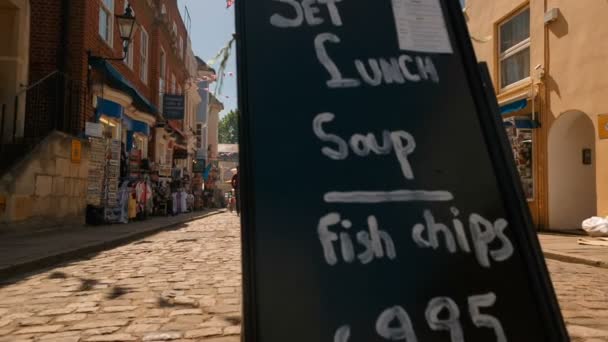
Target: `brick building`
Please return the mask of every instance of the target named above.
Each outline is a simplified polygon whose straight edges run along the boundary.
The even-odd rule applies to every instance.
[[[114,118],[115,113],[101,113],[114,107],[129,118],[146,123],[151,129],[162,116],[162,94],[182,94],[185,86],[190,78],[188,33],[177,6],[177,0],[130,0],[139,28],[134,32],[127,57],[122,61],[107,61],[89,58],[88,53],[105,58],[122,57],[123,45],[115,20],[115,15],[124,13],[127,4],[127,0],[91,0],[63,1],[29,0],[31,26],[30,31],[29,67],[27,80],[24,84],[35,84],[54,72],[62,72],[70,82],[79,87],[79,98],[71,100],[77,107],[61,128],[72,133],[83,132],[85,121],[97,121],[101,116],[104,124]],[[24,136],[38,135],[55,124],[56,118],[40,115],[38,110],[26,110]],[[183,130],[182,120],[170,122],[169,134]],[[150,145],[150,158],[154,157],[154,145]],[[117,128],[114,134],[125,133]],[[106,101],[120,104],[120,108]],[[154,141],[154,134],[149,138]]]
[[[36,158],[48,158],[43,154],[36,154],[42,140],[49,144],[49,133],[58,131],[65,133],[59,140],[84,138],[86,122],[101,124],[103,134],[121,141],[127,150],[135,148],[153,163],[170,167],[178,165],[191,170],[194,156],[196,111],[201,99],[197,91],[190,91],[195,84],[192,80],[196,75],[197,64],[191,49],[187,28],[175,0],[106,0],[0,0],[0,37],[10,44],[0,50],[0,71],[0,155],[1,159],[0,174],[12,173],[15,177],[4,177],[0,183],[0,223],[18,221],[51,214],[36,212],[37,203],[36,190],[15,191],[15,182],[27,182],[36,185],[38,176],[45,175],[51,178],[51,188],[60,191],[54,184],[69,178],[76,182],[68,167],[59,172],[56,168],[33,171],[31,175],[26,172],[32,164],[59,165],[55,159],[50,164],[34,162]],[[124,13],[129,3],[137,22],[126,56],[123,60],[123,45],[115,16]],[[186,115],[166,118],[162,110],[164,95],[185,95]],[[64,146],[68,151],[57,151],[58,158],[68,158],[71,146],[59,143],[52,146]],[[79,202],[84,191],[70,191]],[[19,168],[14,165],[25,155],[29,155],[27,163],[21,162]],[[83,160],[88,149],[83,139]],[[87,188],[85,183],[78,181],[78,188]],[[83,215],[82,210],[70,214]]]

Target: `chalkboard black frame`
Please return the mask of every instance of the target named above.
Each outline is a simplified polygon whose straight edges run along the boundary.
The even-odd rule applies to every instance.
[[[455,34],[454,38],[461,55],[470,88],[477,111],[477,115],[496,176],[506,211],[513,226],[526,228],[513,230],[513,235],[519,240],[518,245],[526,262],[528,277],[532,283],[537,306],[545,324],[544,329],[550,342],[565,342],[570,341],[547,269],[538,238],[534,229],[530,213],[513,159],[512,152],[500,116],[496,97],[486,63],[478,63],[459,2],[451,0],[440,0],[445,15],[446,25],[451,26]],[[254,242],[256,230],[255,223],[255,185],[252,178],[254,163],[252,156],[251,124],[254,119],[248,112],[249,96],[247,86],[247,52],[244,48],[244,41],[248,38],[245,29],[245,4],[248,0],[236,1],[236,36],[238,83],[239,125],[240,200],[245,204],[241,206],[241,223],[243,302],[242,340],[249,342],[258,342],[256,307],[256,266],[253,261],[256,252]]]

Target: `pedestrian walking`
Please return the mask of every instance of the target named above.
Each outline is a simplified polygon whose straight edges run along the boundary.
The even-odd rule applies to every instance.
[[[236,171],[236,172],[233,176],[231,182],[232,186],[234,190],[234,193],[236,205],[236,211],[237,215],[240,215],[240,204],[239,183],[239,170],[237,166]]]

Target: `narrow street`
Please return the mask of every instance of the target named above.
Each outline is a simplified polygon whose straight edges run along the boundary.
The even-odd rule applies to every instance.
[[[577,264],[567,263],[551,260],[547,260],[547,262],[565,320],[573,342],[608,342],[608,269]]]
[[[239,220],[235,214],[222,214],[191,222],[187,227],[172,231],[166,231],[131,244],[107,251],[21,279],[9,279],[0,285],[0,342],[38,341],[76,342],[81,341],[190,341],[239,342],[241,293],[240,286],[240,259]]]
[[[38,273],[22,278],[9,279],[0,284],[0,342],[39,341],[75,342],[100,341],[188,341],[239,342],[241,314],[239,219],[234,214],[224,213],[192,222],[184,228],[163,232],[142,240]],[[574,342],[608,342],[608,269],[548,260],[548,264],[559,298],[562,309]]]

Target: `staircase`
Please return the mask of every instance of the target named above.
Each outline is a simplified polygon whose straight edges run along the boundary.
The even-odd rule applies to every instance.
[[[52,131],[58,131],[77,136],[80,130],[79,123],[79,118],[83,111],[84,97],[83,84],[69,79],[65,74],[58,71],[54,71],[21,91],[8,103],[0,103],[0,176],[23,158]]]

